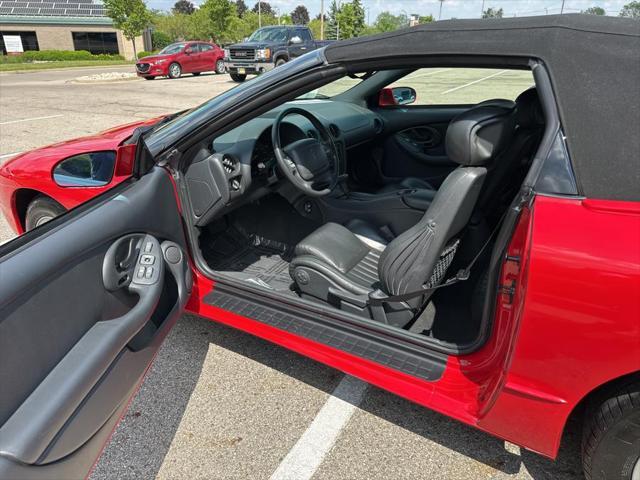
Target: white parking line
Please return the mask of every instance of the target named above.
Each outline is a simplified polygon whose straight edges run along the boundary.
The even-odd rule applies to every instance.
[[[307,480],[311,478],[335,443],[342,430],[363,398],[368,384],[350,376],[345,376],[338,385],[311,424],[271,476],[269,480]]]
[[[45,116],[39,117],[35,117],[24,119],[14,120],[2,122],[0,122],[0,125],[3,125],[16,123],[27,122],[31,121],[48,119],[61,117],[64,115],[61,114],[57,115]]]
[[[498,72],[483,78],[474,81],[454,88],[445,91],[441,93],[443,95],[456,91],[492,78],[505,73],[509,70],[504,70],[499,72]]]
[[[3,159],[8,157],[12,157],[18,155],[23,152],[14,152],[12,153],[0,155],[0,159]]]
[[[450,68],[446,68],[439,70],[435,71],[431,71],[423,73],[419,73],[416,75],[412,74],[404,78],[405,80],[409,79],[413,79],[422,77],[429,76],[446,72],[452,69]]]

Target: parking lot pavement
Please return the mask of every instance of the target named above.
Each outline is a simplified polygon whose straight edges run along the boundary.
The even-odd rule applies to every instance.
[[[340,372],[251,336],[201,318],[185,314],[168,337],[140,389],[93,472],[91,479],[252,479],[269,478],[317,422],[313,421],[344,377]],[[579,435],[572,425],[557,463],[518,448],[373,387],[369,386],[333,442],[315,472],[314,479],[511,479],[566,480],[580,478]],[[67,81],[93,72],[74,71],[0,75],[0,121],[57,115],[61,117],[0,125],[0,155],[101,130],[127,121],[190,107],[233,85],[225,76],[186,77],[175,81],[134,81],[115,84],[77,85]],[[13,234],[0,220],[0,243],[10,239]]]

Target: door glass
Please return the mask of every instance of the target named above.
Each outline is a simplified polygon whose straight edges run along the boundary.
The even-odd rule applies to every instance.
[[[200,51],[203,52],[211,51],[214,48],[210,45],[206,44],[200,44]]]
[[[399,87],[409,87],[415,89],[417,93],[417,97],[413,105],[445,105],[475,104],[486,100],[498,98],[502,99],[515,100],[518,95],[528,88],[534,85],[532,72],[527,70],[515,70],[472,68],[446,68],[426,68],[418,69],[388,86],[392,88]]]

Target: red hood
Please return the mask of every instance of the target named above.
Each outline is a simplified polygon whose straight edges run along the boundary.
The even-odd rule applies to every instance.
[[[143,57],[138,59],[137,63],[146,63],[153,62],[164,59],[171,59],[177,55],[175,54],[169,54],[167,55],[152,55]]]
[[[93,151],[108,150],[115,150],[120,144],[131,136],[136,128],[147,125],[153,125],[164,117],[158,117],[150,120],[135,122],[115,127],[93,135],[57,143],[26,152],[15,157],[8,161],[2,166],[3,170],[9,171],[13,174],[32,173],[41,170],[49,171],[53,165],[61,159],[74,155]]]

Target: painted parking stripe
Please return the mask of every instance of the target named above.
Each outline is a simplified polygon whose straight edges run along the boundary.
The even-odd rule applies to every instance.
[[[443,95],[462,89],[467,87],[484,81],[489,79],[503,74],[507,72],[509,70],[503,70],[501,71],[493,74],[483,78],[474,81],[454,88],[447,90],[441,93]]]
[[[60,114],[58,115],[53,115],[47,116],[35,117],[24,119],[14,120],[2,122],[0,122],[0,125],[4,125],[16,123],[27,122],[31,121],[48,119],[61,117],[65,115]]]
[[[368,384],[350,376],[345,376],[332,393],[311,424],[271,476],[269,480],[307,480],[311,478],[335,443],[341,432],[362,400]]]
[[[0,155],[0,159],[2,159],[15,156],[23,152],[14,152],[12,153]]]
[[[451,70],[451,68],[447,68],[435,71],[431,71],[423,73],[419,73],[415,75],[412,74],[404,78],[405,80],[409,79],[413,79],[423,77],[429,76],[446,72]]]

